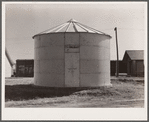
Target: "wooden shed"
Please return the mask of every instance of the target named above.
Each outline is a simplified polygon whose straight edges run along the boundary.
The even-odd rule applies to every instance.
[[[127,67],[127,75],[134,76],[142,76],[140,77],[144,76],[144,51],[142,50],[126,50],[123,58],[123,62],[126,63]]]
[[[124,74],[123,75],[127,73],[127,64],[125,63],[121,60],[119,60],[119,75],[122,74],[120,75]],[[110,74],[111,76],[115,76],[116,74],[116,60],[111,60],[110,63]]]

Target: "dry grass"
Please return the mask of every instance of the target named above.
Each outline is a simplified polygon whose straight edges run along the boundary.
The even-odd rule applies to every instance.
[[[124,79],[124,80],[113,79],[111,82],[113,86],[111,87],[88,88],[54,88],[44,87],[34,86],[33,84],[33,80],[31,77],[30,79],[26,78],[21,78],[17,79],[6,79],[6,83],[5,90],[6,88],[5,95],[6,107],[111,107],[115,107],[116,103],[117,105],[123,106],[124,108],[124,105],[130,107],[139,106],[140,102],[136,101],[129,101],[128,103],[128,100],[139,99],[144,99],[144,83],[141,79],[141,81],[128,80]],[[141,106],[140,107],[144,106],[143,105],[143,101],[141,101]],[[125,103],[121,102],[120,101],[126,101]],[[119,100],[119,104],[117,104],[117,102]]]

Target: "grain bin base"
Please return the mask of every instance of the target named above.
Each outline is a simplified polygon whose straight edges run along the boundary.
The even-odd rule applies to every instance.
[[[112,87],[112,84],[103,85],[99,86],[77,86],[79,87],[72,86],[74,87],[70,86],[56,86],[50,85],[52,86],[46,85],[36,84],[34,83],[35,86],[44,87],[54,88],[52,87],[57,88],[94,88],[107,87]]]

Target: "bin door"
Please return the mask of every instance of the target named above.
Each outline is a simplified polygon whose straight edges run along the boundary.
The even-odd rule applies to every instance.
[[[79,87],[79,53],[65,53],[65,86],[68,87]]]

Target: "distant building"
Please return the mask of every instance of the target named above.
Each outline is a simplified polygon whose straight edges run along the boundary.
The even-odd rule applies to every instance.
[[[119,60],[119,75],[123,75],[127,74],[125,75],[136,76],[144,76],[144,51],[142,50],[126,50],[125,54],[124,55],[123,60]],[[16,61],[16,76],[19,77],[33,77],[34,75],[34,59],[28,59],[24,60],[26,59],[20,60],[20,59]],[[116,60],[111,60],[110,63],[110,68],[111,76],[115,76],[116,70]]]
[[[142,50],[126,50],[123,58],[123,62],[126,64],[127,68],[127,75],[134,76],[144,76],[144,51]]]
[[[16,77],[33,77],[34,75],[34,60],[32,59],[28,60],[30,59],[24,60],[26,59],[20,60],[21,59],[17,60],[16,61]]]
[[[124,64],[122,60],[119,60],[119,75],[127,75],[127,65],[125,63]],[[115,76],[116,74],[116,60],[111,60],[110,63],[110,74],[111,76]]]

